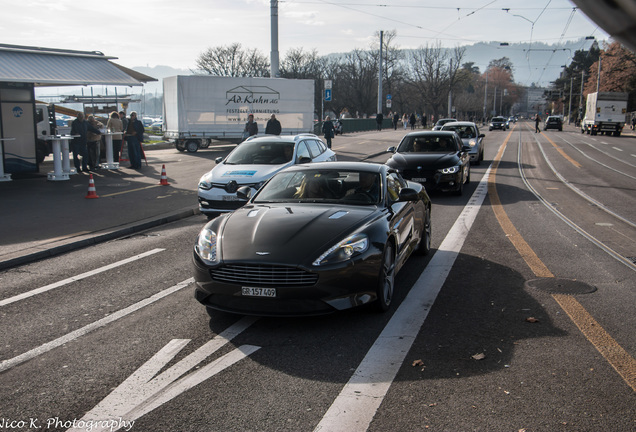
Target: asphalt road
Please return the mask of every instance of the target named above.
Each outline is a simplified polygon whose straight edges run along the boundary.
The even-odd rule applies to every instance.
[[[389,313],[379,314],[363,309],[321,317],[290,319],[251,318],[205,311],[193,298],[190,264],[193,241],[206,219],[194,211],[197,179],[227,147],[185,154],[172,149],[148,151],[148,168],[98,173],[99,200],[84,200],[86,176],[63,185],[37,184],[62,203],[43,215],[57,218],[54,231],[37,228],[30,235],[3,234],[0,252],[61,246],[69,251],[0,271],[0,324],[4,330],[0,350],[0,430],[99,430],[166,431],[600,431],[636,430],[635,265],[636,153],[632,137],[590,137],[573,131],[534,133],[521,122],[511,132],[487,131],[485,162],[472,168],[471,183],[460,197],[433,193],[433,251],[426,257],[413,256],[397,276],[397,303]],[[333,139],[339,159],[386,161],[384,149],[397,143],[404,130],[354,134]],[[149,223],[171,213],[174,221],[144,229],[136,220]],[[155,187],[163,164],[167,167],[170,187]],[[94,237],[107,231],[113,233],[105,242]]]

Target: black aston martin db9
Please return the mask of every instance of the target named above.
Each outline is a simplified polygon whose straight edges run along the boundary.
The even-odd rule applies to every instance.
[[[461,139],[455,131],[425,131],[406,134],[397,147],[391,147],[386,151],[394,154],[385,164],[398,171],[405,179],[420,183],[429,191],[437,190],[444,191],[451,191],[458,195],[463,194],[463,185],[470,183],[470,146],[464,146]]]
[[[420,184],[407,181],[395,170],[385,165],[356,162],[324,162],[319,164],[295,165],[276,174],[240,209],[220,216],[207,223],[199,234],[193,253],[194,273],[197,284],[194,297],[206,307],[233,313],[269,316],[292,316],[324,314],[371,303],[381,311],[387,310],[393,300],[395,277],[412,252],[428,254],[431,238],[431,203],[425,190]],[[250,194],[250,190],[242,188],[239,193]]]

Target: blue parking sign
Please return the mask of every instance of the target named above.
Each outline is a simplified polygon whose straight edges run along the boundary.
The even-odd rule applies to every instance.
[[[330,89],[325,89],[325,101],[331,101],[332,95],[332,90]]]

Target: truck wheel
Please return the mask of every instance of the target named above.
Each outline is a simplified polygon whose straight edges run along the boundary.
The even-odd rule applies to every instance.
[[[621,133],[620,131],[616,131],[615,133],[614,131],[614,136],[619,137],[620,137]]]
[[[188,140],[185,144],[185,148],[187,152],[191,153],[195,153],[199,149],[199,145],[198,141],[194,140]]]
[[[179,142],[175,142],[175,147],[178,151],[183,152],[185,151],[185,147]]]

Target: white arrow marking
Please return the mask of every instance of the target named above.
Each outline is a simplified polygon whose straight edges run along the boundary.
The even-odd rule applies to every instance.
[[[253,324],[259,318],[253,317],[245,317],[186,357],[159,375],[154,376],[181,351],[191,341],[187,339],[176,339],[172,340],[76,423],[90,425],[93,431],[109,430],[114,431],[133,424],[135,420],[256,351],[261,347],[244,345],[180,379],[185,374]],[[86,427],[68,429],[72,432],[86,431]]]

